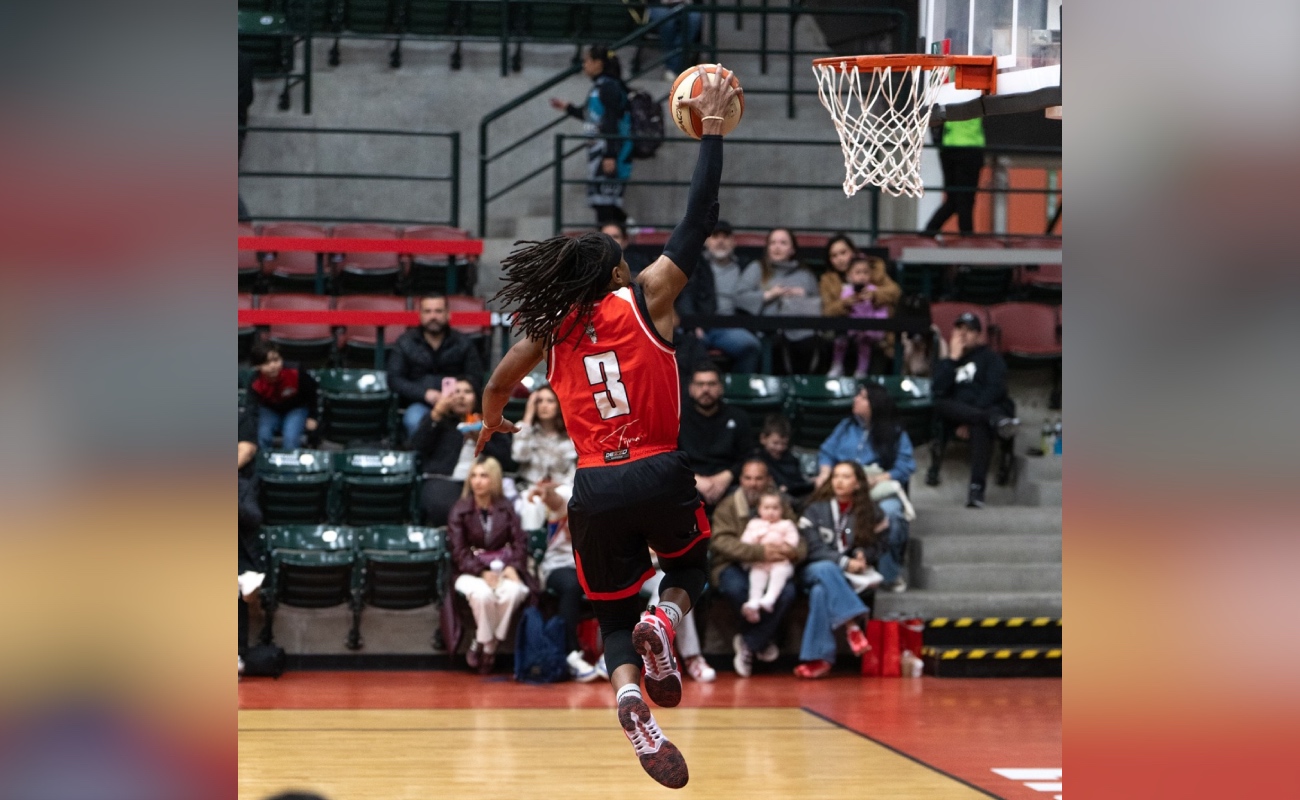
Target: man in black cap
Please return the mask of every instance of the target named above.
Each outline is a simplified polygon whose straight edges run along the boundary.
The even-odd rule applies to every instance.
[[[718,220],[714,226],[712,234],[706,238],[704,255],[712,273],[716,315],[731,316],[740,314],[757,315],[762,307],[761,269],[756,261],[744,266],[735,256],[735,241],[731,224],[724,220]],[[732,360],[730,372],[751,373],[758,370],[761,352],[761,342],[753,332],[744,328],[720,328],[708,329],[703,338],[707,347],[719,349]]]
[[[964,312],[955,321],[949,344],[949,355],[936,365],[932,383],[935,413],[947,428],[966,427],[969,431],[971,467],[967,507],[979,508],[984,506],[985,483],[990,462],[993,437],[1013,438],[1019,424],[1014,415],[1014,403],[1008,396],[1006,386],[1006,364],[999,354],[988,347],[980,318],[971,312]],[[928,485],[938,485],[941,454],[935,449],[926,479]]]

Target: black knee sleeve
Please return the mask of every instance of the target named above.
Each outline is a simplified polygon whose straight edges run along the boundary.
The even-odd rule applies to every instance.
[[[708,539],[701,539],[687,552],[674,558],[659,557],[659,563],[665,574],[659,586],[660,598],[669,588],[677,588],[686,592],[690,599],[691,609],[695,606],[707,585],[708,577]]]
[[[641,659],[634,650],[632,642],[632,631],[645,609],[644,601],[638,594],[627,598],[611,601],[593,601],[593,607],[600,625],[604,644],[604,652],[607,670],[611,675],[620,665],[631,664],[641,667]]]

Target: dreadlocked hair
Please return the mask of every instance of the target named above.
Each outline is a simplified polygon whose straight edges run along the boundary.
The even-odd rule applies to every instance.
[[[585,325],[591,316],[594,304],[605,296],[610,279],[610,269],[604,266],[610,254],[608,236],[598,233],[588,233],[576,238],[560,236],[543,241],[517,241],[514,245],[528,245],[514,251],[502,261],[507,285],[493,297],[514,313],[514,326],[531,339],[542,341],[548,348],[566,340],[575,328]],[[563,332],[556,331],[575,308],[577,313]]]

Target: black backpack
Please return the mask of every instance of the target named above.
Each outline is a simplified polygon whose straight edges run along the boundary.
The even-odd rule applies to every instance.
[[[529,683],[551,683],[565,680],[570,676],[566,659],[564,619],[557,615],[546,621],[537,607],[525,607],[518,629],[515,650],[515,680]]]
[[[654,157],[665,136],[665,130],[662,106],[648,92],[628,88],[628,102],[631,115],[631,134],[634,139],[632,154],[633,159],[646,159]]]
[[[242,675],[249,677],[268,677],[277,678],[284,672],[287,660],[285,651],[278,646],[273,645],[257,645],[247,648],[243,656],[244,668]]]

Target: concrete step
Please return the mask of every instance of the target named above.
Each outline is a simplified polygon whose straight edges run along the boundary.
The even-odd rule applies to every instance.
[[[966,563],[923,565],[916,571],[918,587],[930,590],[962,592],[1037,591],[1060,591],[1062,567],[1058,560],[1054,563],[1004,564]]]
[[[1038,563],[1060,563],[1062,552],[1060,536],[1053,534],[1023,534],[975,535],[964,534],[945,536],[931,536],[914,540],[914,551],[910,556],[912,563],[933,566],[956,563],[960,564],[989,563],[1015,564]]]
[[[1043,507],[1062,507],[1062,483],[1059,479],[1054,481],[1038,480],[1022,480],[1017,483],[1014,494],[1017,504],[1026,506]]]
[[[1017,457],[1017,467],[1019,475],[1026,479],[1042,481],[1062,481],[1062,457],[1056,456],[1035,457],[1031,456]]]
[[[1021,507],[970,509],[963,507],[923,507],[917,506],[917,519],[911,523],[911,536],[967,534],[1061,533],[1061,507]]]
[[[879,592],[876,596],[872,615],[878,618],[896,616],[919,617],[927,619],[938,617],[1060,617],[1062,605],[1061,592],[969,592],[910,589],[903,593]]]

